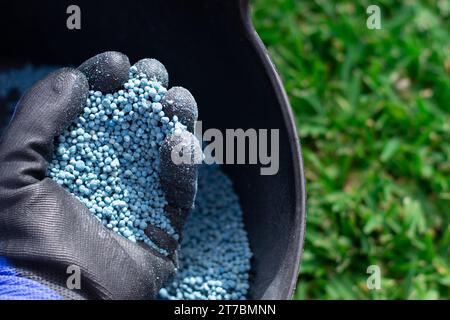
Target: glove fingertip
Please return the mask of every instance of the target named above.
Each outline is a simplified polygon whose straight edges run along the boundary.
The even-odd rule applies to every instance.
[[[170,254],[168,255],[172,255],[174,251],[178,248],[178,242],[172,237],[164,231],[161,229],[151,224],[149,224],[145,230],[145,234],[160,248],[165,250]]]
[[[63,68],[57,71],[56,70],[51,86],[54,93],[59,94],[63,93],[68,90],[70,91],[70,96],[67,100],[67,104],[65,108],[63,105],[59,106],[59,113],[61,114],[59,123],[59,127],[57,131],[58,134],[66,127],[72,122],[74,118],[83,108],[88,95],[89,85],[87,78],[81,71],[71,68]]]
[[[197,187],[198,165],[201,161],[202,157],[201,149],[198,140],[192,133],[186,131],[179,135],[172,135],[167,137],[160,149],[161,165],[160,177],[162,187],[165,193],[166,199],[170,205],[176,208],[180,208],[191,209],[195,198]]]
[[[197,103],[195,99],[191,93],[186,89],[182,87],[172,87],[166,94],[161,102],[163,106],[163,110],[168,117],[171,118],[176,115],[181,122],[187,126],[189,132],[193,132],[194,130],[195,123],[198,117],[198,108]]]
[[[82,71],[86,76],[89,82],[90,88],[93,90],[101,91],[103,93],[109,93],[115,90],[124,84],[129,79],[130,62],[127,56],[122,53],[114,51],[108,51],[97,55],[89,59],[79,66],[78,70]]]
[[[163,64],[157,60],[153,59],[146,58],[140,60],[134,65],[139,73],[143,73],[151,80],[155,80],[159,82],[166,88],[168,87],[169,79],[169,75],[167,70]]]

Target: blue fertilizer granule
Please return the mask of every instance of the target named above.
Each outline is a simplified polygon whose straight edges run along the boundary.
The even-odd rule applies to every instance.
[[[244,228],[242,212],[237,195],[235,194],[231,180],[222,172],[218,166],[209,166],[203,165],[199,171],[198,191],[195,203],[195,208],[189,217],[186,225],[179,255],[180,267],[172,283],[160,291],[160,299],[245,299],[249,287],[248,283],[251,253],[246,232]],[[56,68],[51,66],[37,67],[27,65],[22,68],[11,69],[4,73],[0,73],[0,100],[8,95],[11,90],[16,90],[20,95],[34,83]],[[83,121],[78,119],[72,127],[66,132],[70,143],[72,129],[78,128],[77,123]],[[107,155],[111,152],[98,147],[90,150]],[[86,169],[87,164],[82,162],[71,165],[78,171],[75,167]],[[114,157],[109,156],[111,161],[104,159],[111,166]],[[96,93],[91,91],[91,96],[95,97],[95,103],[97,103]],[[155,198],[164,201],[160,193]],[[106,204],[106,199],[98,198],[98,202],[102,201]],[[77,179],[74,179],[75,186],[82,186],[77,184]],[[113,154],[119,159],[123,155]],[[130,228],[128,221],[125,225]],[[165,92],[162,88],[161,96]],[[130,142],[134,141],[130,135]],[[92,136],[89,128],[88,134]],[[15,106],[15,101],[10,106]],[[110,191],[104,186],[105,191]],[[170,228],[169,223],[165,225]],[[98,130],[97,135],[102,131]],[[67,179],[64,173],[63,178]]]

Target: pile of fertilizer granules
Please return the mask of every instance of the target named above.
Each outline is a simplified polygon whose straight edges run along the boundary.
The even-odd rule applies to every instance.
[[[72,193],[108,228],[134,242],[141,241],[164,254],[169,254],[164,250],[159,248],[143,233],[149,223],[158,226],[176,239],[178,238],[163,210],[167,203],[159,179],[160,166],[159,161],[159,150],[166,136],[170,134],[181,135],[185,127],[175,115],[171,120],[164,113],[161,101],[167,91],[159,82],[148,79],[142,74],[138,74],[136,68],[132,66],[128,82],[124,84],[123,88],[112,94],[91,91],[88,98],[83,112],[68,129],[59,136],[48,172],[49,176]]]
[[[159,183],[159,147],[167,134],[180,134],[186,128],[176,117],[168,118],[159,102],[167,91],[160,83],[147,79],[132,68],[129,81],[115,94],[105,94],[91,91],[83,112],[58,139],[53,160],[50,164],[48,173],[51,178],[77,196],[106,227],[133,241],[142,241],[163,253],[143,232],[149,223],[156,224],[174,237],[178,238],[164,213],[165,199]],[[194,210],[187,222],[179,256],[180,268],[173,282],[160,292],[160,299],[245,299],[249,286],[248,282],[251,253],[243,221],[243,214],[231,181],[218,167],[203,165],[199,171],[198,191]],[[35,67],[28,65],[22,68],[9,70],[0,75],[0,101],[7,98],[12,89],[21,94],[30,86],[55,68],[51,67]],[[8,102],[8,108],[13,109],[14,103]],[[146,99],[137,99],[142,94]]]
[[[195,209],[185,228],[184,238],[181,245],[180,270],[174,279],[173,283],[160,291],[161,298],[190,300],[199,299],[206,299],[213,300],[220,299],[232,300],[245,299],[249,286],[248,282],[249,278],[251,252],[249,246],[246,232],[244,228],[242,210],[237,196],[233,189],[232,181],[216,166],[203,165],[199,171],[198,192],[195,204]]]

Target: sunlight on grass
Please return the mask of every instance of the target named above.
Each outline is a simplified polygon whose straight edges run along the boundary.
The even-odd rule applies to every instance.
[[[378,1],[382,14],[382,30],[367,30],[366,25],[368,1],[342,1],[256,0],[252,2],[255,26],[266,45],[283,79],[294,110],[303,147],[308,193],[308,216],[305,249],[295,298],[334,299],[424,299],[449,298],[450,293],[450,124],[450,5],[444,1],[411,1]],[[382,271],[381,290],[371,291],[366,288],[366,270],[369,265],[379,265]]]

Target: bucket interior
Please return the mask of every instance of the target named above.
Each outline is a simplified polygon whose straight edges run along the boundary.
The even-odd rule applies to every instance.
[[[289,299],[296,282],[300,253],[302,246],[304,212],[299,212],[299,203],[303,202],[300,185],[302,178],[295,162],[297,149],[292,143],[292,132],[280,101],[280,94],[274,86],[274,80],[263,63],[263,56],[253,41],[241,9],[245,1],[220,1],[216,0],[190,1],[175,0],[117,1],[42,1],[23,4],[7,0],[0,4],[3,17],[0,21],[3,45],[0,54],[0,67],[29,62],[35,64],[77,65],[86,59],[101,52],[111,50],[120,51],[128,55],[132,63],[146,57],[159,59],[168,69],[170,77],[170,87],[180,85],[189,89],[196,98],[199,106],[199,118],[203,123],[203,131],[209,128],[226,129],[280,129],[279,173],[271,176],[260,175],[260,165],[224,165],[225,170],[233,180],[243,208],[245,223],[254,257],[252,261],[250,299]],[[81,7],[81,30],[68,30],[66,26],[66,9],[72,3]]]

